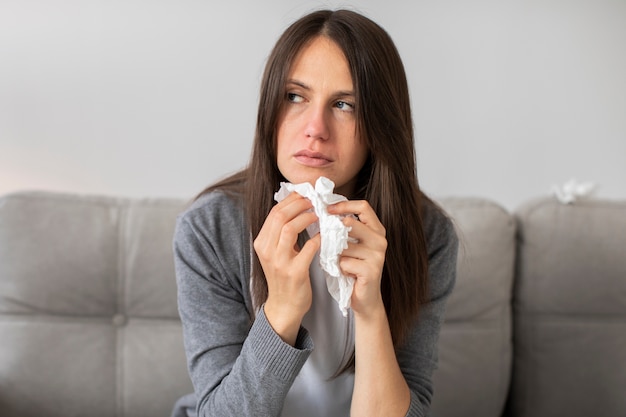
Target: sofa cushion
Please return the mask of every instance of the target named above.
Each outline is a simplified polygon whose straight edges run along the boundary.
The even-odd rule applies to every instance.
[[[3,417],[22,416],[145,416],[168,415],[177,397],[192,390],[186,371],[181,328],[176,307],[176,290],[171,243],[176,215],[183,209],[183,202],[175,200],[148,200],[77,196],[39,192],[26,192],[0,197],[0,354],[0,413]]]
[[[498,205],[485,199],[469,198],[448,198],[440,201],[456,225],[460,242],[457,269],[457,282],[447,305],[446,317],[439,339],[439,366],[434,375],[434,397],[431,414],[438,417],[464,417],[468,416],[501,417],[506,401],[510,377],[512,356],[510,303],[514,269],[515,243],[515,222],[513,216]]]
[[[551,198],[530,203],[518,211],[519,233],[518,275],[514,300],[515,322],[515,341],[514,374],[511,402],[512,415],[522,417],[567,416],[572,417],[598,415],[605,417],[625,416],[626,406],[626,203],[592,200],[577,202],[571,205],[564,205]]]

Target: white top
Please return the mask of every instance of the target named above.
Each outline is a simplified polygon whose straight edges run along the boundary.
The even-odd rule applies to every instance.
[[[314,349],[295,380],[286,397],[281,417],[292,417],[349,416],[354,380],[354,373],[345,373],[336,378],[331,378],[344,363],[354,347],[353,315],[350,309],[348,316],[344,317],[337,303],[328,291],[325,274],[319,264],[319,255],[316,255],[310,267],[310,275],[313,295],[311,308],[304,318],[302,324],[309,332],[314,343]]]

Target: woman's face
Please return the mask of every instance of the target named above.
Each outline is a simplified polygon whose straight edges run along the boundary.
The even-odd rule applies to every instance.
[[[284,102],[279,119],[277,135],[277,164],[282,175],[291,183],[309,182],[313,185],[320,176],[324,176],[332,180],[336,185],[335,192],[349,197],[353,193],[357,174],[363,166],[368,156],[368,149],[361,139],[356,136],[355,95],[352,79],[347,61],[341,49],[331,40],[321,35],[304,46],[295,59],[286,81]]]

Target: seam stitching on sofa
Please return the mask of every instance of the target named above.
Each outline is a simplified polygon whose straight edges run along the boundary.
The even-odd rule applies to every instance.
[[[125,301],[126,260],[125,252],[126,250],[126,238],[125,234],[127,229],[128,208],[126,204],[122,205],[121,204],[117,206],[119,212],[118,223],[118,268],[116,280],[117,302],[117,314],[125,314],[124,305]],[[117,407],[116,414],[120,417],[124,417],[124,377],[123,354],[124,332],[123,334],[124,325],[114,327],[116,342],[116,353],[115,357],[116,363],[116,387]]]

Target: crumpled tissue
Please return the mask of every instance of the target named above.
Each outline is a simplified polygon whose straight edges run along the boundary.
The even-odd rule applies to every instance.
[[[332,193],[335,185],[329,178],[321,177],[316,181],[315,188],[310,183],[293,184],[282,181],[280,190],[274,194],[274,198],[278,203],[294,191],[311,201],[313,209],[319,220],[306,228],[309,236],[321,233],[320,265],[325,274],[328,291],[336,301],[344,317],[347,316],[354,284],[354,278],[343,274],[339,266],[339,256],[348,246],[348,241],[355,241],[347,235],[351,229],[342,223],[342,216],[328,214],[327,206],[343,201],[347,201],[346,197]]]
[[[553,191],[558,201],[564,204],[573,204],[577,199],[589,197],[593,193],[597,186],[592,182],[580,182],[575,179],[571,179],[561,186],[553,186]]]

